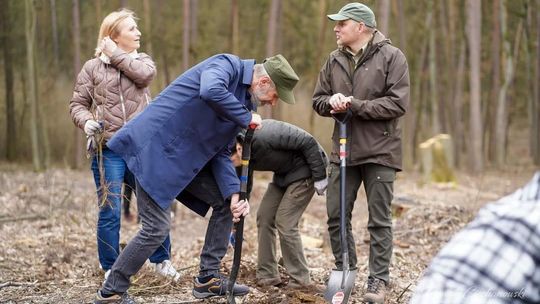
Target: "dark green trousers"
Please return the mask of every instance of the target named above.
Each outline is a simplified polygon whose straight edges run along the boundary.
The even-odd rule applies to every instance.
[[[396,174],[395,169],[373,163],[354,166],[347,166],[346,171],[346,225],[348,238],[349,264],[352,269],[356,268],[357,260],[355,243],[351,223],[351,217],[358,191],[363,181],[367,197],[368,211],[368,230],[370,234],[369,269],[369,276],[389,282],[389,266],[392,253],[392,226],[391,203],[393,196],[393,184]],[[332,249],[336,262],[337,269],[342,269],[342,258],[340,236],[340,193],[339,189],[340,169],[338,164],[331,163],[329,167],[329,182],[327,196],[328,228]]]

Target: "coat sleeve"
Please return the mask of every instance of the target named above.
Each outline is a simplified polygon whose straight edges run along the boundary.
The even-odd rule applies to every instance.
[[[331,69],[330,65],[331,57],[325,63],[320,72],[318,78],[316,86],[312,97],[313,103],[312,105],[314,110],[321,116],[331,116],[330,112],[331,108],[329,101],[330,97],[334,94],[332,90],[331,81]]]
[[[234,122],[245,129],[251,121],[251,113],[244,104],[242,104],[234,94],[229,91],[229,87],[236,75],[236,69],[227,56],[218,56],[209,64],[201,74],[200,87],[200,98],[204,101],[222,117]]]
[[[124,51],[117,47],[110,59],[111,59],[111,64],[117,68],[135,83],[137,87],[141,88],[148,87],[156,74],[156,69],[155,64],[149,55],[140,52],[138,58],[134,58]]]
[[[83,129],[86,121],[94,118],[90,110],[93,102],[91,93],[94,89],[93,84],[92,74],[90,61],[87,61],[79,73],[74,88],[72,97],[69,106],[71,118],[76,126]]]
[[[396,51],[391,58],[388,67],[388,71],[386,79],[386,91],[383,96],[372,100],[364,100],[354,99],[351,105],[351,109],[354,114],[366,120],[385,120],[397,118],[404,115],[408,107],[410,90],[409,83],[409,75],[407,62],[405,56],[400,50],[396,49]]]
[[[226,147],[213,157],[211,161],[211,165],[212,171],[217,183],[223,198],[226,200],[232,196],[232,194],[240,192],[240,183],[235,169],[230,158],[231,153],[230,149]]]
[[[303,156],[311,170],[313,179],[316,181],[326,178],[326,166],[327,162],[324,150],[322,154],[319,148],[320,146],[313,136],[307,132],[297,127],[287,123],[272,121],[265,123],[263,120],[263,126],[259,132],[264,132],[264,134],[259,134],[266,137],[266,143],[270,150],[282,150],[297,151]]]

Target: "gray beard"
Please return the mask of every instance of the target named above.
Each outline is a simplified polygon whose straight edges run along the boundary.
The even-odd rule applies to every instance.
[[[261,104],[260,100],[256,97],[256,95],[254,91],[252,95],[251,93],[251,102],[257,106],[257,107],[261,105]]]

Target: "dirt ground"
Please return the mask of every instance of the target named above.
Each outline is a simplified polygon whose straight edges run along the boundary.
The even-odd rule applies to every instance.
[[[0,268],[0,303],[90,303],[103,278],[97,258],[96,243],[96,201],[93,182],[90,171],[75,171],[56,168],[40,174],[12,165],[0,164]],[[391,285],[387,303],[407,303],[422,272],[439,249],[458,230],[474,217],[475,212],[483,205],[513,191],[532,177],[533,167],[516,167],[505,171],[487,172],[478,176],[457,173],[458,184],[422,184],[419,175],[412,173],[400,173],[395,184],[394,215],[394,252],[391,265]],[[140,303],[226,303],[224,298],[202,301],[198,301],[191,295],[192,281],[198,270],[198,259],[208,219],[198,217],[179,204],[172,226],[172,262],[183,275],[179,283],[175,283],[156,277],[146,265],[134,279],[130,291]],[[253,288],[248,296],[236,299],[238,303],[324,303],[322,298],[307,291],[293,291],[284,286],[262,289],[254,286],[257,248],[255,216],[259,202],[269,178],[269,174],[258,174],[252,197],[252,213],[246,220],[244,251],[239,281]],[[333,264],[333,258],[329,248],[326,227],[326,214],[324,198],[315,196],[300,222],[305,250],[314,282],[323,283]],[[364,191],[362,187],[355,207],[353,228],[357,244],[359,270],[351,303],[361,303],[367,272],[368,237],[366,226],[367,217]],[[123,221],[121,235],[123,243],[128,241],[138,228],[136,223]],[[228,271],[231,264],[232,249],[224,259],[224,272]],[[285,269],[280,268],[284,282],[288,280]]]

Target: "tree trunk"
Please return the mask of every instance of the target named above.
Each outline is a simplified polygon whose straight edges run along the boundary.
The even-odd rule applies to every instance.
[[[182,51],[183,71],[187,71],[190,65],[189,62],[190,35],[190,0],[184,0],[183,3],[183,42]]]
[[[407,53],[407,38],[406,25],[404,13],[403,1],[401,0],[395,0],[397,3],[398,18],[399,36],[400,44],[400,48],[406,55]]]
[[[532,146],[533,161],[536,166],[540,166],[540,90],[539,86],[540,82],[540,4],[536,0],[536,35],[537,33],[536,42],[536,81],[534,81],[535,93],[535,100],[533,103],[532,122],[531,135],[532,139],[531,142]]]
[[[6,111],[6,152],[5,156],[8,161],[14,161],[17,153],[17,144],[15,116],[14,84],[14,77],[12,61],[13,61],[12,50],[12,46],[10,36],[10,17],[8,13],[9,11],[9,1],[0,1],[0,25],[2,32],[2,40],[1,38],[4,61],[4,67]]]
[[[238,0],[232,0],[231,5],[231,50],[233,54],[239,54],[239,13]]]
[[[477,0],[467,0],[467,7],[466,5],[469,52],[470,78],[470,113],[469,122],[470,137],[469,139],[471,168],[473,173],[480,173],[483,169],[483,147],[482,136],[481,93],[481,2]]]
[[[198,31],[198,0],[191,0],[190,7],[191,11],[190,16],[190,27],[191,31],[190,38],[191,39],[190,43],[192,48],[194,47],[197,41]]]
[[[151,56],[153,56],[152,34],[151,11],[151,4],[150,0],[144,0],[143,3],[144,26],[145,32],[145,37],[142,38],[146,37],[145,41],[145,45],[146,53],[147,53]]]
[[[377,21],[377,27],[383,34],[388,36],[389,25],[390,5],[390,1],[392,0],[379,0],[378,12]]]
[[[266,57],[275,56],[276,48],[277,28],[279,20],[279,14],[281,3],[280,5],[281,0],[271,0],[270,7],[270,13],[268,21],[268,25],[266,45]],[[275,115],[278,120],[280,115],[279,115],[277,111],[270,106],[264,106],[257,111],[265,118],[271,118]],[[280,107],[278,104],[278,109]]]
[[[102,5],[101,0],[95,0],[96,16],[98,31],[100,26],[102,22],[102,11],[101,9]]]
[[[37,109],[38,105],[35,78],[35,67],[34,54],[36,22],[36,14],[34,4],[32,0],[25,0],[25,17],[26,25],[25,29],[26,45],[26,53],[27,73],[29,92],[28,96],[30,108],[30,132],[32,152],[33,167],[35,171],[43,171],[43,165],[41,157],[41,153],[39,144],[38,113]]]
[[[428,17],[429,23],[426,25],[429,30],[429,72],[430,94],[431,116],[432,136],[438,135],[441,131],[439,113],[439,99],[438,97],[440,93],[438,90],[437,67],[436,48],[435,36],[436,26],[433,16],[435,16],[435,7],[432,1],[428,1]]]
[[[500,82],[500,74],[501,56],[500,52],[501,38],[501,24],[500,1],[493,1],[493,8],[492,13],[493,23],[491,34],[491,75],[492,79],[491,86],[490,100],[486,103],[487,107],[487,114],[486,129],[489,133],[488,150],[488,159],[492,162],[494,162],[496,158],[496,131],[494,122],[496,102],[499,98]]]
[[[54,62],[55,67],[58,67],[59,59],[59,43],[57,25],[56,5],[56,1],[54,0],[50,0],[51,18],[51,22],[52,38]]]
[[[319,24],[319,30],[317,44],[319,46],[325,45],[325,40],[328,21],[327,15],[328,5],[328,0],[319,0],[319,15],[318,13],[320,23]],[[313,75],[315,75],[315,80],[311,83],[316,83],[318,77],[319,71],[322,65],[323,51],[322,47],[316,48],[314,63],[313,68]],[[309,130],[313,135],[315,131],[315,118],[316,114],[315,111],[309,111]]]
[[[74,50],[73,63],[74,77],[75,81],[78,74],[81,68],[80,52],[80,25],[79,4],[79,0],[72,0],[73,36]],[[78,128],[74,128],[74,155],[73,163],[75,168],[82,168],[84,154],[83,147],[84,146],[83,135]]]
[[[503,4],[504,0],[500,0],[501,28],[501,34],[504,38],[503,42],[504,70],[504,82],[499,91],[495,123],[495,164],[499,167],[505,163],[508,128],[508,111],[507,107],[508,99],[508,91],[514,77],[515,65],[515,61],[521,35],[523,22],[521,20],[518,26],[518,29],[515,35],[514,54],[512,52],[510,37],[507,33],[507,7]]]
[[[455,76],[455,91],[453,103],[453,125],[455,129],[454,134],[454,140],[455,162],[457,167],[461,167],[462,163],[461,157],[464,152],[466,145],[464,126],[463,111],[464,81],[466,77],[465,72],[465,67],[466,47],[465,42],[460,45],[458,64]]]

